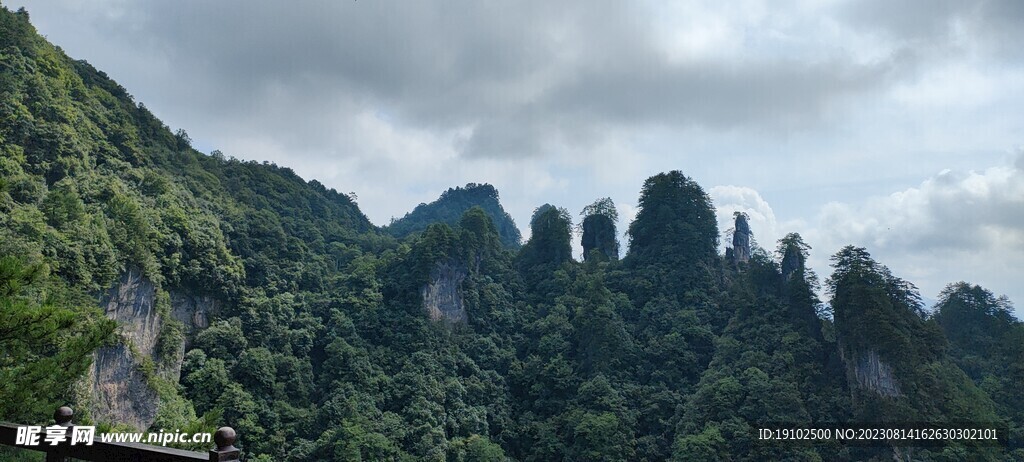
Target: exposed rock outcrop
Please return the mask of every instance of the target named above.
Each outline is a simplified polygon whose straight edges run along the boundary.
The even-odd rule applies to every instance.
[[[847,365],[848,374],[858,386],[873,391],[881,396],[890,397],[901,397],[902,393],[897,379],[891,366],[881,359],[875,349],[860,353],[854,358],[843,358]]]
[[[117,321],[121,327],[120,331],[123,337],[134,345],[140,354],[151,356],[155,347],[161,324],[156,312],[155,303],[156,289],[153,283],[144,277],[137,271],[130,271],[123,275],[117,284],[111,289],[103,303],[107,317]]]
[[[803,257],[798,246],[794,245],[787,246],[781,263],[781,269],[783,280],[788,282],[794,273],[804,265]]]
[[[148,428],[156,418],[159,405],[159,398],[156,392],[149,384],[129,346],[124,344],[100,348],[95,354],[93,368],[90,373],[91,391],[90,410],[95,421],[124,423],[140,430]]]
[[[467,322],[467,318],[462,297],[461,286],[467,275],[466,270],[459,265],[451,262],[439,262],[430,273],[430,282],[422,287],[421,292],[424,307],[432,320],[442,320],[453,323]]]
[[[119,332],[123,340],[120,344],[99,349],[89,376],[91,410],[94,420],[129,424],[139,429],[147,429],[155,419],[159,405],[159,397],[149,384],[141,366],[144,358],[162,359],[160,373],[175,381],[180,373],[182,348],[177,348],[178,356],[173,358],[154,358],[165,321],[157,308],[157,289],[153,283],[136,270],[130,270],[122,276],[102,301],[107,317],[119,322]],[[208,314],[217,308],[215,302],[211,297],[198,296],[172,291],[170,295],[170,315],[184,324],[186,332],[208,326]]]
[[[159,403],[157,393],[148,385],[135,355],[151,357],[161,328],[161,322],[155,308],[156,287],[136,271],[130,271],[123,275],[108,294],[103,304],[108,317],[119,322],[119,332],[123,340],[121,344],[102,348],[97,351],[90,376],[92,413],[95,420],[126,423],[140,429],[146,429],[155,418]]]
[[[752,233],[747,219],[747,215],[738,211],[735,215],[735,219],[732,243],[732,256],[735,262],[748,262],[751,255],[751,239]]]
[[[184,325],[186,333],[191,334],[197,330],[206,329],[209,325],[209,313],[217,309],[217,302],[214,298],[204,295],[192,295],[175,291],[170,292],[171,306],[171,316]],[[186,341],[190,337],[186,335]]]

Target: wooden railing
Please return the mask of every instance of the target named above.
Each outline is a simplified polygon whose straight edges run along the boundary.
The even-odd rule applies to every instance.
[[[0,445],[7,445],[22,449],[42,452],[46,452],[46,462],[65,462],[72,459],[101,462],[227,462],[240,461],[240,450],[234,447],[237,435],[231,427],[220,427],[213,436],[216,447],[205,453],[138,443],[103,442],[97,434],[92,445],[70,444],[73,414],[72,408],[60,407],[54,414],[55,424],[65,428],[66,437],[60,444],[54,445],[47,443],[36,445],[16,445],[18,430],[25,426],[0,422]]]

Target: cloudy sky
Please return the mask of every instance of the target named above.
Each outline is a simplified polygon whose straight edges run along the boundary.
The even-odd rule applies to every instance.
[[[202,151],[218,150],[241,159],[269,160],[341,191],[357,193],[362,210],[377,224],[385,224],[454,185],[485,181],[498,187],[504,204],[522,229],[535,206],[548,202],[576,211],[599,197],[611,196],[620,207],[623,230],[634,213],[642,180],[658,172],[679,169],[702,184],[715,200],[724,233],[734,209],[750,213],[756,240],[769,249],[785,232],[799,231],[812,246],[812,263],[822,277],[829,275],[828,257],[846,243],[864,246],[894,273],[917,284],[926,298],[934,298],[946,283],[961,279],[980,284],[1024,307],[1024,51],[1024,2],[1013,0],[828,1],[820,0],[709,2],[517,1],[391,1],[245,2],[241,1],[21,0],[7,6],[26,6],[37,29],[74,58],[85,59],[111,75],[172,128],[185,128]]]

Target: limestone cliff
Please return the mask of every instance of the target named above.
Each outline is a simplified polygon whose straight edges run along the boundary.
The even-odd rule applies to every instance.
[[[135,270],[130,270],[122,276],[102,300],[106,315],[119,323],[119,333],[122,340],[119,344],[98,349],[89,378],[89,398],[92,416],[96,421],[124,423],[140,429],[147,429],[156,417],[160,398],[149,383],[142,366],[147,357],[160,367],[155,372],[175,382],[180,372],[184,339],[171,339],[183,343],[173,350],[176,356],[169,358],[156,358],[159,343],[163,329],[168,320],[160,314],[158,290],[154,284]],[[175,291],[170,292],[170,310],[163,311],[183,324],[186,331],[207,327],[207,314],[216,308],[216,303],[210,297],[199,297]]]
[[[851,358],[844,354],[843,359],[847,367],[847,374],[852,384],[886,397],[901,397],[902,393],[897,379],[891,366],[882,359],[875,349],[857,353]]]
[[[462,282],[467,276],[466,270],[459,265],[449,262],[438,262],[430,273],[430,281],[420,289],[424,307],[432,320],[442,320],[453,323],[466,322],[467,316],[464,307],[461,289]]]
[[[796,271],[804,266],[804,259],[799,247],[795,245],[790,245],[786,247],[781,264],[781,270],[784,281],[788,282]]]
[[[199,329],[206,329],[209,325],[208,316],[211,311],[216,309],[217,305],[216,300],[207,295],[197,295],[189,294],[178,291],[171,291],[170,295],[171,307],[171,317],[184,325],[186,333],[190,334]],[[186,336],[186,350],[187,348],[187,342],[190,336]]]
[[[114,422],[127,424],[142,431],[150,426],[156,417],[159,403],[159,398],[154,389],[148,385],[145,375],[128,346],[123,344],[98,349],[95,354],[93,368],[90,372],[90,411],[94,420],[98,422]]]
[[[122,340],[120,344],[99,349],[96,353],[90,376],[92,413],[95,420],[126,423],[140,429],[148,427],[156,417],[158,398],[155,391],[149,386],[136,358],[132,353],[133,347],[138,355],[151,356],[161,327],[155,308],[155,286],[136,271],[130,271],[123,275],[107,295],[104,303],[106,316],[119,322],[119,330]]]
[[[735,219],[732,243],[732,252],[731,254],[735,262],[745,262],[749,261],[751,254],[751,238],[752,234],[746,214],[741,212],[734,213]]]

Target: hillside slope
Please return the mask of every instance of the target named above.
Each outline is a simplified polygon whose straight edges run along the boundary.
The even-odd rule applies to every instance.
[[[18,266],[37,267],[52,275],[47,290],[66,285],[83,295],[78,302],[103,308],[109,318],[121,321],[117,344],[99,349],[84,385],[54,391],[65,400],[77,400],[91,408],[94,419],[144,428],[158,424],[185,425],[195,418],[188,403],[176,391],[186,334],[204,327],[222,308],[233,306],[253,287],[264,293],[326,289],[325,275],[335,273],[365,247],[388,245],[351,199],[314,181],[307,183],[287,168],[204,155],[192,149],[185,131],[173,133],[109,77],[83,61],[73,61],[38,35],[29,23],[27,12],[0,11],[0,254],[14,257]],[[49,415],[52,402],[27,412]]]

